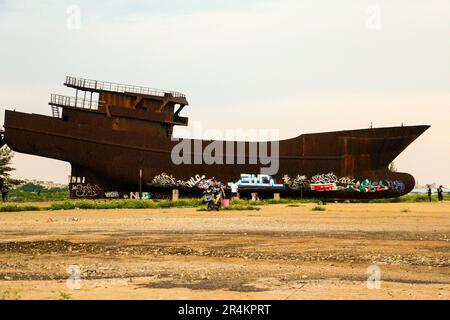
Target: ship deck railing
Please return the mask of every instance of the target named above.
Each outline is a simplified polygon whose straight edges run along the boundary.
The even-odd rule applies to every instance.
[[[105,105],[105,102],[88,99],[77,97],[67,96],[55,94],[51,94],[51,98],[49,104],[53,106],[62,107],[66,107],[77,108],[97,110]]]
[[[181,98],[186,98],[185,94],[176,91],[164,90],[140,86],[128,85],[110,82],[79,78],[70,76],[66,76],[66,80],[65,85],[76,88],[92,90],[93,91],[106,91],[122,93],[132,93],[146,95],[156,96],[160,96],[164,97],[166,94],[170,94],[174,97]]]

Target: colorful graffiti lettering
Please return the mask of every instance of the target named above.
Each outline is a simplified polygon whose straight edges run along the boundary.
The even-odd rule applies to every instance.
[[[361,180],[357,180],[351,177],[342,177],[338,179],[336,175],[333,172],[325,174],[318,174],[312,177],[310,184],[306,177],[307,176],[296,176],[301,179],[300,181],[301,185],[295,185],[291,179],[286,174],[283,179],[286,185],[293,189],[299,189],[303,187],[308,183],[312,191],[328,191],[345,190],[365,193],[378,192],[390,190],[395,192],[402,193],[405,191],[405,184],[401,181],[384,181],[380,180],[376,181],[372,181],[368,179]]]
[[[130,198],[131,199],[151,199],[151,193],[147,192],[142,192],[142,194],[141,198],[139,192],[131,192],[130,191],[129,196],[126,194],[125,193],[123,197],[126,199]]]
[[[405,189],[405,185],[404,182],[396,180],[397,181],[388,181],[386,182],[389,187],[392,191],[400,193],[404,193]]]
[[[141,199],[138,192],[129,192],[129,194],[127,193],[125,193],[121,196],[125,199],[140,199],[148,200],[152,198],[152,194],[149,192],[142,192],[142,194]],[[156,197],[157,196],[153,197],[156,198]]]
[[[206,188],[210,180],[206,180],[204,175],[196,175],[195,177],[191,177],[188,181],[178,180],[174,177],[165,173],[161,173],[153,178],[152,182],[147,185],[153,186],[166,187],[177,187],[192,188],[196,187],[202,189]]]
[[[207,189],[209,185],[209,183],[210,181],[206,179],[203,179],[197,183],[196,186],[197,188],[202,189]]]
[[[276,188],[280,189],[286,187],[292,190],[302,190],[309,189],[316,192],[324,192],[345,190],[354,192],[367,193],[380,192],[390,190],[401,193],[405,192],[405,184],[401,181],[386,181],[380,180],[372,181],[369,179],[358,180],[351,177],[343,177],[339,178],[333,172],[315,175],[309,180],[306,175],[297,175],[293,180],[286,174],[282,177],[283,183],[277,183],[276,180],[269,175],[259,174],[241,174],[239,181],[234,183],[240,188]],[[196,188],[204,189],[208,187],[210,181],[203,175],[198,174],[186,181],[178,180],[174,177],[165,173],[155,176],[149,186],[171,187]],[[130,198],[136,198],[139,196],[130,195]]]
[[[336,175],[332,172],[325,174],[318,174],[312,177],[311,180],[310,189],[313,191],[323,192],[326,191],[336,191],[339,189],[337,185],[338,181],[338,179]]]
[[[338,190],[336,183],[319,183],[315,184],[311,184],[310,187],[312,191],[316,191],[320,192],[327,191],[334,191]]]
[[[351,183],[347,185],[347,190],[359,192],[364,193],[371,193],[376,192],[385,191],[389,189],[389,187],[384,184],[383,181],[376,181],[372,182],[368,179],[366,179],[362,181],[358,181],[355,183]]]
[[[284,188],[284,184],[277,184],[275,180],[270,176],[269,175],[257,174],[259,175],[251,174],[241,174],[241,179],[237,182],[236,183],[239,189],[240,188],[250,187],[253,188]]]

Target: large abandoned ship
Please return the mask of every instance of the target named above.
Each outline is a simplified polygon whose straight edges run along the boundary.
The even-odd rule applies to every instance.
[[[161,198],[170,197],[173,190],[179,190],[180,197],[200,194],[210,178],[215,177],[226,185],[234,184],[243,196],[252,192],[258,192],[260,196],[278,193],[283,196],[300,197],[315,197],[323,199],[366,199],[396,197],[409,193],[416,183],[410,174],[389,171],[388,165],[430,126],[404,126],[384,128],[373,128],[301,135],[291,139],[277,141],[279,157],[278,171],[272,174],[261,174],[262,164],[251,160],[248,154],[231,164],[227,162],[208,164],[194,161],[182,164],[175,164],[171,156],[178,142],[172,138],[174,126],[188,126],[188,118],[181,116],[181,112],[188,104],[186,96],[178,92],[85,79],[67,76],[64,85],[75,90],[75,97],[52,94],[50,101],[52,116],[38,115],[6,110],[4,129],[1,136],[1,145],[7,144],[13,151],[65,161],[71,163],[71,174],[69,184],[72,198]],[[234,151],[240,146],[247,150],[252,148],[252,142],[220,141],[223,155],[213,154],[227,159],[235,157]],[[185,141],[192,149],[183,150],[182,158],[195,159],[199,145],[203,151],[212,141],[190,139]],[[271,150],[272,141],[267,144]]]

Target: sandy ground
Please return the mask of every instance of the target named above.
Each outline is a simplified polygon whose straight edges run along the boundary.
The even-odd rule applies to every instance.
[[[239,211],[212,213],[198,212],[194,209],[127,210],[89,210],[7,213],[0,213],[0,298],[43,299],[71,298],[76,299],[450,299],[450,203],[418,203],[414,204],[328,204],[323,212],[310,210],[314,205],[307,204],[296,207],[277,205],[262,207],[260,211]],[[80,282],[70,280],[67,268],[71,265],[80,266]],[[381,283],[369,281],[368,269],[380,271]],[[81,289],[73,289],[78,283]]]

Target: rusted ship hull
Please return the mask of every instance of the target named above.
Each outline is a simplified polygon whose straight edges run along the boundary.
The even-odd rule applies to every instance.
[[[171,159],[171,150],[177,142],[168,137],[156,139],[149,134],[138,134],[134,131],[114,130],[115,123],[114,110],[92,112],[88,110],[72,109],[69,117],[80,119],[89,117],[94,120],[73,122],[53,117],[10,111],[5,112],[5,140],[9,147],[15,151],[69,162],[72,167],[70,188],[72,197],[89,198],[121,198],[142,196],[146,198],[157,198],[170,196],[173,189],[179,189],[181,195],[190,196],[201,193],[205,181],[213,176],[225,183],[236,183],[242,195],[257,191],[261,197],[266,194],[271,196],[275,191],[283,196],[312,197],[327,199],[368,199],[396,197],[409,193],[413,189],[415,182],[411,174],[388,171],[388,165],[430,126],[418,126],[379,128],[302,135],[297,138],[279,141],[279,173],[270,176],[260,175],[260,164],[218,164],[211,165],[199,164],[187,164],[175,165]],[[196,141],[204,147],[209,141]],[[194,146],[197,142],[193,140],[189,142]]]

